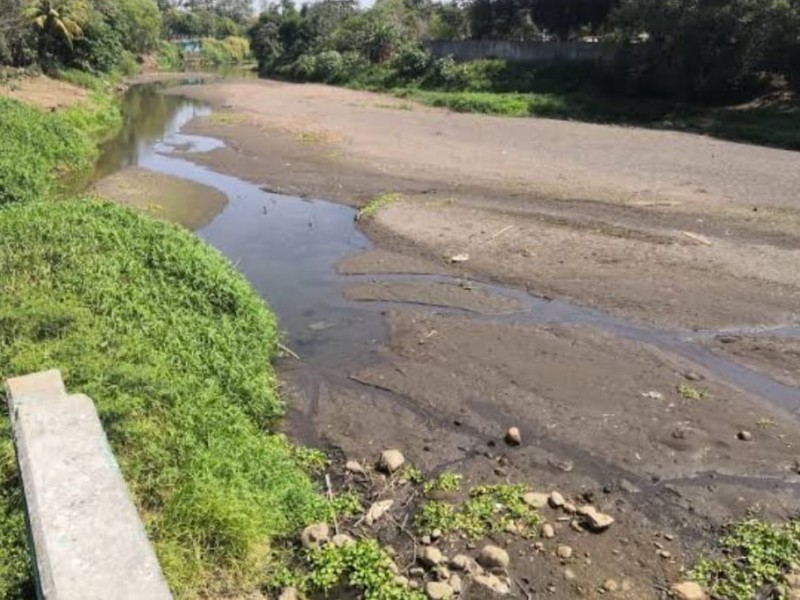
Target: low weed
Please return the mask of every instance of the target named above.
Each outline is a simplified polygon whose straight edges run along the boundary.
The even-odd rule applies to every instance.
[[[701,559],[692,572],[692,577],[706,586],[713,596],[730,600],[748,600],[767,596],[761,594],[769,588],[774,588],[777,598],[787,598],[782,588],[783,577],[800,563],[800,521],[794,520],[784,524],[778,525],[754,519],[750,519],[732,526],[720,542],[720,557]]]
[[[686,384],[681,383],[676,388],[678,393],[683,399],[691,401],[702,401],[710,399],[710,392],[706,389],[698,389]]]
[[[385,193],[369,200],[357,213],[358,218],[373,216],[380,209],[402,199],[402,195],[398,193]]]

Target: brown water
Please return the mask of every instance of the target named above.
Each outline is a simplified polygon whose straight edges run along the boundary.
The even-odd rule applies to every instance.
[[[346,255],[369,248],[370,243],[354,224],[354,209],[319,199],[305,199],[269,193],[255,185],[185,160],[186,153],[205,152],[225,145],[214,138],[181,134],[181,128],[194,118],[211,114],[211,107],[177,96],[160,94],[158,86],[144,85],[132,88],[123,99],[125,125],[118,136],[104,145],[102,154],[91,176],[92,181],[128,166],[138,166],[215,188],[226,195],[229,204],[197,234],[224,253],[271,305],[287,335],[288,344],[301,355],[306,366],[318,373],[339,373],[339,380],[355,362],[364,362],[386,336],[383,310],[424,310],[503,322],[592,325],[626,339],[644,342],[686,358],[714,372],[721,379],[796,412],[800,409],[800,391],[709,352],[701,343],[716,332],[664,331],[624,320],[602,312],[561,301],[550,301],[516,289],[470,280],[470,286],[519,302],[523,308],[517,312],[499,315],[478,315],[447,307],[411,303],[347,302],[341,294],[346,283],[365,281],[409,281],[463,283],[461,279],[438,275],[402,275],[340,276],[334,266]],[[769,331],[771,335],[798,336],[800,332],[796,327]]]

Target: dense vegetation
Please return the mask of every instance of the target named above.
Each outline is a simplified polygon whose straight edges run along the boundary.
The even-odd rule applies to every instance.
[[[597,1],[493,0],[489,11],[485,0],[452,5],[400,0],[378,0],[371,9],[361,9],[350,0],[327,0],[298,8],[289,0],[264,12],[250,30],[253,50],[263,74],[298,81],[319,81],[395,93],[456,110],[523,116],[528,115],[646,124],[700,130],[727,137],[800,149],[800,109],[788,91],[800,84],[800,0],[734,0],[709,3],[696,0],[653,1],[649,0]],[[609,64],[529,64],[487,59],[463,64],[447,57],[435,59],[423,48],[425,38],[541,40],[582,39],[588,36],[617,44],[617,58]],[[740,111],[718,108],[761,96],[769,100]]]

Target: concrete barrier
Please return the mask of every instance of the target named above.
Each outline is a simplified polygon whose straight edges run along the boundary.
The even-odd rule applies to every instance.
[[[54,370],[7,380],[6,387],[14,439],[23,486],[38,596],[47,600],[165,600],[172,597],[108,443],[92,401],[87,396],[67,394],[59,372]]]
[[[434,57],[451,56],[455,59],[465,61],[489,58],[495,58],[513,61],[536,62],[569,61],[576,62],[607,62],[613,60],[619,50],[619,45],[597,42],[526,42],[499,40],[430,40],[425,42],[426,47]]]

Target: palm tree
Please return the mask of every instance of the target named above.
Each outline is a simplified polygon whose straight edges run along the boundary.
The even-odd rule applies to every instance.
[[[30,6],[26,13],[30,21],[45,35],[64,42],[72,50],[74,39],[81,36],[83,32],[82,28],[89,18],[89,6],[87,0],[39,0]]]

